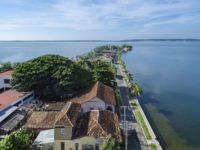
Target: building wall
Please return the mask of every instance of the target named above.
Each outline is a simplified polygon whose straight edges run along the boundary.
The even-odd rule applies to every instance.
[[[4,79],[11,79],[11,76],[0,76],[0,89],[3,88],[11,88],[10,84],[6,84],[4,83]]]
[[[43,144],[42,146],[42,150],[48,150],[49,145],[50,146],[53,146],[53,150],[56,150],[54,144],[55,143],[46,143],[48,144]]]
[[[115,106],[111,104],[107,103],[105,103],[105,107],[107,111],[108,107],[111,107],[112,108],[112,112],[115,112]]]
[[[72,127],[66,127],[64,128],[65,132],[64,135],[59,134],[61,133],[61,129],[64,129],[62,128],[55,128],[54,131],[54,139],[57,140],[70,140],[72,136]]]
[[[97,97],[96,97],[87,102],[83,103],[81,107],[82,107],[82,113],[90,111],[92,107],[94,110],[105,110],[105,102],[100,99]]]
[[[83,138],[72,140],[55,140],[54,143],[54,149],[56,150],[60,150],[61,148],[61,142],[64,142],[65,144],[65,150],[76,150],[75,147],[76,149],[75,145],[78,144],[78,150],[82,150],[82,148],[83,144],[88,145],[92,145],[94,149],[95,150],[95,144],[98,144],[100,147],[100,143],[101,144],[103,140],[99,138],[89,137],[83,137]]]

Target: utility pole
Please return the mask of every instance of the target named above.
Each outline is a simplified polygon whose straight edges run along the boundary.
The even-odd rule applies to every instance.
[[[124,121],[123,130],[124,128],[124,133],[126,137],[125,150],[127,150],[128,144],[128,136],[127,132],[128,128],[127,130],[128,123],[127,125],[128,121],[126,121],[126,108],[129,108],[129,106],[120,106],[122,110],[123,108],[124,110],[124,119],[123,123]]]

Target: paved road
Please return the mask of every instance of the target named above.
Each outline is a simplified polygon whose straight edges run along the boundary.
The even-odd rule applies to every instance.
[[[133,114],[132,109],[127,109],[126,110],[125,114],[126,112],[125,120],[128,121],[132,121],[134,124],[134,129],[130,131],[129,132],[130,136],[128,138],[128,150],[150,150],[148,145],[141,128],[139,124],[137,122],[134,115]],[[115,67],[117,71],[116,77],[116,81],[121,94],[121,97],[120,106],[129,106],[131,108],[129,102],[129,96],[126,85],[124,81],[124,80],[120,67],[118,63],[115,63]],[[122,118],[121,116],[120,120],[124,120],[124,110],[122,109],[120,109],[121,114]]]

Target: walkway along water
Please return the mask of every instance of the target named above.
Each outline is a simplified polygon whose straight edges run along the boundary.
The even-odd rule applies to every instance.
[[[147,140],[147,139],[144,134],[144,132],[137,120],[131,109],[126,109],[125,112],[126,116],[124,117],[124,110],[121,110],[121,120],[124,120],[125,117],[126,122],[127,121],[131,121],[133,124],[133,132],[131,132],[129,137],[128,138],[128,149],[131,150],[150,150],[149,144],[155,144],[157,149],[159,150],[163,150],[162,149],[159,142],[156,139],[156,137],[145,115],[137,99],[134,100],[136,101],[138,108],[138,112],[139,110],[141,114],[147,127],[152,138],[152,140]],[[121,94],[121,100],[119,105],[122,106],[126,106],[130,108],[131,108],[129,95],[127,86],[124,79],[124,75],[122,74],[122,70],[120,64],[117,63],[118,61],[115,63],[115,67],[117,70],[116,77],[116,81]]]

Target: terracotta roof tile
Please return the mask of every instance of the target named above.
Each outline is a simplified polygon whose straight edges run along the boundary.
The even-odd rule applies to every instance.
[[[51,128],[55,126],[74,126],[75,123],[77,119],[79,112],[81,108],[81,104],[67,103],[65,107],[63,108],[61,112],[55,111],[49,111],[37,112],[33,112],[31,116],[25,125],[26,128]]]
[[[25,125],[26,128],[52,128],[57,117],[58,117],[59,113],[60,112],[52,111],[47,111],[45,112],[33,112],[31,116]]]
[[[73,137],[73,139],[80,138],[86,136],[94,137],[103,138],[107,137],[110,133],[113,138],[114,138],[116,142],[122,142],[120,127],[118,123],[117,115],[114,113],[106,110],[102,111],[95,110],[88,112],[87,112],[82,115],[79,119],[77,123],[75,131]]]
[[[75,124],[79,113],[81,108],[81,105],[76,103],[68,102],[61,112],[60,113],[58,117],[55,122],[55,125],[60,126],[66,125],[73,126],[75,125],[73,124]]]
[[[0,76],[11,76],[14,71],[13,70],[10,70],[0,73]]]
[[[113,88],[110,87],[98,81],[99,82],[97,82],[91,86],[82,90],[78,91],[78,93],[73,98],[69,100],[70,102],[79,103],[81,104],[90,100],[95,97],[97,97],[104,101],[104,102],[109,103],[115,105],[116,105],[115,96],[114,97],[114,92]]]

